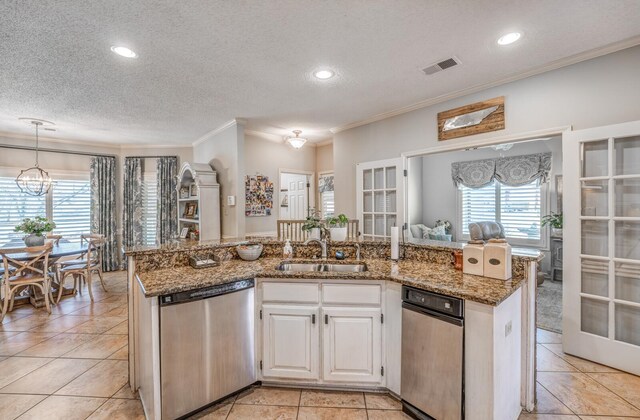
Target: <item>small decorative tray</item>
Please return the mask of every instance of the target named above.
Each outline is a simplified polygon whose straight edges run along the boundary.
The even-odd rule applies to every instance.
[[[189,257],[190,266],[196,269],[214,267],[220,265],[220,261],[212,254],[208,255],[200,256],[193,256]]]

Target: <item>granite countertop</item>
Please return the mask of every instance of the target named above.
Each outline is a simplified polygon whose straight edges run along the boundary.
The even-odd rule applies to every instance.
[[[282,278],[291,279],[314,278],[318,279],[389,280],[425,290],[486,304],[496,306],[508,297],[521,286],[522,280],[513,280],[505,281],[462,273],[446,265],[406,260],[395,263],[389,260],[374,259],[362,260],[368,267],[368,271],[358,273],[330,272],[283,272],[275,269],[282,260],[278,258],[262,258],[255,261],[245,261],[237,259],[222,262],[218,267],[199,269],[185,266],[138,273],[139,281],[146,297],[151,297],[188,290],[192,290],[249,278]],[[292,262],[307,262],[320,263],[320,260],[292,260]],[[357,261],[332,261],[330,263],[353,263]]]

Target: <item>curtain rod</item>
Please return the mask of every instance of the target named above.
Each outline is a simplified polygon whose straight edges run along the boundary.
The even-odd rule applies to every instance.
[[[118,156],[111,154],[107,154],[95,153],[76,151],[70,151],[54,149],[46,148],[37,148],[41,152],[45,152],[76,155],[89,156],[110,157],[115,158]],[[4,144],[0,144],[0,148],[4,148],[13,149],[34,151],[37,149],[31,146],[11,145]]]

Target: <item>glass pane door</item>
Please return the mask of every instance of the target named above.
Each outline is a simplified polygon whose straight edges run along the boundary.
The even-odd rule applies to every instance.
[[[389,240],[392,226],[400,226],[401,210],[400,200],[402,183],[398,177],[402,172],[400,159],[393,160],[358,164],[358,216],[362,223],[362,240]]]
[[[580,232],[581,236],[580,259],[581,263],[580,290],[580,331],[619,342],[640,346],[640,136],[597,139],[581,143],[580,205]]]

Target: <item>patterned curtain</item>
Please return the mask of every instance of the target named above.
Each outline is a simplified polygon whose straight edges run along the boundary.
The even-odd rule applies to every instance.
[[[127,247],[131,247],[143,244],[143,231],[142,227],[143,205],[143,185],[144,159],[135,157],[126,157],[124,164],[124,189],[123,212],[123,246]]]
[[[157,239],[160,244],[164,243],[170,239],[178,233],[177,214],[177,194],[176,190],[177,180],[177,157],[168,157],[161,157],[157,159],[157,196],[158,200],[157,215]]]
[[[456,162],[452,164],[452,178],[456,187],[463,185],[469,188],[480,188],[497,181],[505,185],[512,186],[519,186],[527,184],[537,180],[539,184],[548,182],[549,173],[551,168],[551,153],[536,154],[471,161],[461,162]]]
[[[113,157],[99,156],[91,157],[90,170],[91,198],[91,232],[95,234],[101,234],[105,236],[106,242],[102,249],[102,261],[104,271],[111,271],[119,269],[119,254],[117,251],[116,228],[116,159]]]

